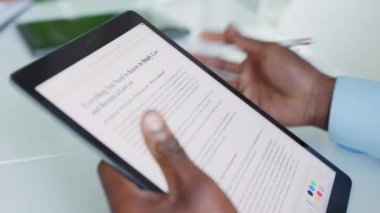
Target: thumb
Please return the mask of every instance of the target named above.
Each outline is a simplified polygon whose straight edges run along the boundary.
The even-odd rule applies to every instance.
[[[149,149],[158,163],[166,178],[169,188],[169,193],[176,193],[182,190],[193,181],[207,180],[207,176],[196,166],[192,162],[187,156],[175,137],[168,128],[164,120],[160,115],[160,114],[154,111],[147,111],[142,118],[142,125],[141,125],[144,138]]]

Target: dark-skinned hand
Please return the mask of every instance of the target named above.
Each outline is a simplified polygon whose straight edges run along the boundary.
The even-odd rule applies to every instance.
[[[157,112],[151,111],[145,114],[142,119],[141,125],[146,144],[161,168],[166,178],[169,188],[169,192],[165,194],[140,189],[134,184],[111,166],[103,162],[99,166],[99,174],[111,208],[112,212],[122,213],[129,212],[150,212],[158,213],[163,212],[167,213],[174,212],[215,212],[224,213],[236,212],[234,206],[213,180],[212,180],[195,165],[192,162],[187,156],[176,139],[168,128],[163,119]]]
[[[239,34],[231,24],[223,33],[211,32],[205,32],[201,35],[206,41],[219,42],[235,45],[242,50],[247,53],[247,58],[241,63],[235,63],[224,60],[220,58],[195,54],[195,57],[207,66],[212,67],[239,74],[238,80],[229,83],[245,96],[284,125],[294,126],[299,125],[313,125],[321,128],[326,129],[328,120],[331,98],[335,80],[319,71],[292,51],[275,43],[263,42],[247,38]]]

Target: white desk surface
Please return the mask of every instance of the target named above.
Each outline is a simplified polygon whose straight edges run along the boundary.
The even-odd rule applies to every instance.
[[[32,101],[10,84],[9,77],[11,73],[35,59],[29,52],[18,33],[14,22],[0,33],[0,99],[0,158],[0,212],[108,212],[108,206],[99,181],[96,168],[100,160],[99,156],[84,145],[84,141],[47,113],[39,106]],[[380,178],[380,160],[363,155],[352,154],[342,151],[330,142],[325,132],[309,127],[291,129],[298,135],[335,165],[343,170],[352,178],[353,184],[350,202],[348,208],[349,212],[373,212],[377,201],[380,185],[376,183]],[[224,18],[209,17],[206,26],[203,18],[190,20],[188,17],[194,16],[202,10],[196,4],[189,1],[180,1],[163,6],[157,5],[158,10],[165,10],[172,16],[192,29],[193,34],[187,42],[188,48],[197,49],[195,39],[197,32],[206,27],[214,27],[221,30],[226,24],[232,21],[249,31],[249,24],[255,23],[256,30],[260,29],[264,34],[268,32],[265,26],[261,26],[254,22],[255,17],[244,8],[237,5],[215,9],[215,16],[222,13]],[[37,11],[52,11],[39,8],[31,8]]]

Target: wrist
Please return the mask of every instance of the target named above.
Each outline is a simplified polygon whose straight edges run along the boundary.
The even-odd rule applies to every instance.
[[[336,80],[335,78],[322,74],[315,81],[313,87],[311,96],[312,98],[310,103],[312,106],[310,107],[312,116],[310,116],[311,120],[310,124],[325,130],[327,130],[328,126],[329,117],[331,104],[332,100],[333,92]]]

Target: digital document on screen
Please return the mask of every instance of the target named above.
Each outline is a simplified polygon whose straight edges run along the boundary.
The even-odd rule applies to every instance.
[[[96,51],[37,86],[36,90],[48,100],[99,140],[164,191],[168,189],[164,176],[145,145],[140,128],[141,115],[148,110],[157,110],[165,119],[186,152],[195,164],[213,178],[241,212],[325,212],[336,173],[216,80],[144,24],[140,24]]]

